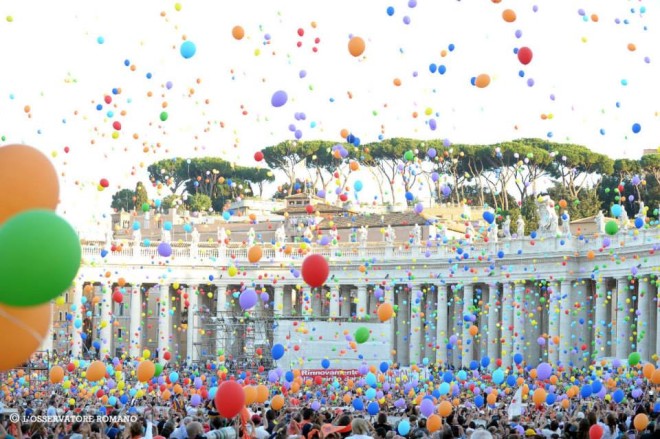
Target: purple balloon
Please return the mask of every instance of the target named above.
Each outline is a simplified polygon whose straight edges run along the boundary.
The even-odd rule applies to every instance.
[[[430,148],[427,152],[427,156],[430,158],[435,158],[437,154],[437,153],[436,149],[432,148]]]
[[[424,207],[422,203],[419,203],[415,205],[414,209],[415,213],[420,214],[421,214],[424,209]]]
[[[314,411],[318,411],[320,409],[321,405],[319,401],[313,401],[311,405],[311,407]]]
[[[288,96],[286,92],[282,90],[278,90],[273,94],[271,99],[271,103],[273,107],[280,107],[286,104],[288,100]]]
[[[167,257],[171,256],[172,252],[172,248],[170,244],[163,242],[161,242],[158,246],[157,250],[159,255],[163,257]]]
[[[200,389],[203,385],[203,382],[201,378],[200,377],[196,377],[194,380],[194,385],[196,389]]]
[[[420,411],[423,416],[428,417],[432,415],[434,411],[435,407],[432,400],[428,399],[423,399],[420,405]]]
[[[243,310],[248,310],[254,307],[257,303],[258,298],[255,289],[248,288],[242,292],[239,298],[239,304]]]
[[[260,296],[261,300],[264,302],[268,302],[269,300],[269,294],[266,292],[262,292]]]
[[[194,407],[196,407],[200,405],[202,401],[201,398],[202,397],[198,394],[193,394],[191,398],[191,405]]]
[[[537,373],[538,379],[542,380],[546,380],[549,379],[552,374],[552,368],[549,364],[544,362],[544,363],[539,364],[537,368]]]

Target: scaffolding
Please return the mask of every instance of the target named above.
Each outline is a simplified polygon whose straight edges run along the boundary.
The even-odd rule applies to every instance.
[[[198,311],[194,323],[195,333],[204,334],[192,345],[196,352],[197,361],[201,363],[217,362],[221,354],[225,359],[225,367],[232,373],[238,370],[256,372],[260,367],[269,368],[273,367],[273,362],[270,354],[273,343],[274,318],[257,311],[247,315],[241,310],[213,312],[207,309]],[[262,355],[257,354],[261,351]]]
[[[51,364],[50,351],[44,350],[46,351],[38,351],[34,352],[28,361],[8,371],[0,373],[0,382],[7,382],[9,377],[18,371],[22,371],[22,376],[27,378],[29,393],[31,397],[37,392],[44,390],[45,386],[47,386],[49,381],[49,372]]]

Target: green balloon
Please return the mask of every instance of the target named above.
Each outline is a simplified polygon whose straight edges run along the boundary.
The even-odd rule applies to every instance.
[[[369,332],[368,328],[364,327],[359,327],[356,331],[354,335],[355,341],[359,344],[361,344],[365,342],[369,339]]]
[[[150,206],[149,203],[145,203],[147,202],[143,203],[141,207],[143,212],[148,212],[150,210]]]
[[[640,353],[636,352],[634,352],[630,354],[628,358],[628,362],[630,366],[634,366],[638,364],[641,360],[641,356]]]
[[[66,220],[62,219],[53,211],[36,209],[23,212],[12,217],[0,227],[0,303],[12,306],[27,307],[45,303],[57,297],[69,288],[79,269],[81,261],[81,247],[77,233]]]
[[[164,111],[160,113],[160,120],[162,121],[166,121],[168,118],[168,113]]]
[[[404,159],[407,161],[412,161],[414,158],[414,154],[412,150],[409,150],[404,153]]]
[[[156,377],[160,376],[163,370],[163,364],[159,363],[156,363],[155,366],[155,371],[154,376]]]
[[[609,235],[615,235],[618,231],[618,225],[615,221],[611,220],[606,223],[605,228],[605,232]]]

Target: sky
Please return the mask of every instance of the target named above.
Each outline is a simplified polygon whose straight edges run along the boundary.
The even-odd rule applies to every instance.
[[[660,45],[658,4],[649,1],[501,0],[426,0],[348,1],[344,0],[138,1],[129,0],[45,2],[3,0],[0,4],[0,52],[4,58],[0,76],[0,133],[2,144],[21,143],[35,146],[50,156],[62,179],[60,212],[79,229],[94,227],[108,214],[112,193],[147,180],[146,166],[155,161],[175,157],[217,156],[243,166],[265,166],[253,159],[255,151],[294,137],[298,129],[303,140],[321,139],[342,142],[341,129],[346,129],[365,143],[395,136],[486,144],[530,136],[580,144],[613,157],[639,158],[643,150],[660,147]],[[364,38],[366,50],[358,57],[349,54],[348,43],[353,36]],[[369,200],[376,191],[364,170],[352,177],[365,180],[364,199]],[[523,66],[514,51],[527,46],[533,53],[532,62]],[[194,43],[195,54],[186,60],[179,50],[184,40]],[[492,79],[486,88],[473,87],[471,79],[485,73]],[[270,101],[276,91],[285,91],[289,100],[277,108]],[[234,26],[242,26],[245,35],[240,41],[231,34]],[[516,12],[513,23],[502,19],[506,9]],[[150,190],[152,198],[164,197],[169,192]],[[97,190],[101,178],[109,180],[108,189]],[[442,66],[443,74],[431,72],[431,65]]]

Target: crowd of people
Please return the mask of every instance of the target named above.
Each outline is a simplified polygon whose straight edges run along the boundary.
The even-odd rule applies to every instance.
[[[517,379],[495,385],[492,370],[398,369],[394,367],[383,373],[371,366],[369,374],[377,375],[377,384],[364,377],[303,379],[297,373],[294,381],[269,379],[268,371],[230,373],[220,365],[167,365],[160,375],[147,383],[136,380],[137,360],[107,360],[108,375],[99,382],[86,382],[83,361],[78,361],[74,371],[70,366],[65,382],[54,384],[45,379],[14,371],[2,377],[0,439],[298,439],[450,439],[454,438],[607,439],[660,438],[659,404],[654,399],[655,386],[641,366],[604,370],[553,370],[552,380],[539,380],[529,367],[519,366],[505,372]],[[265,401],[249,400],[239,415],[229,419],[220,415],[215,394],[218,385],[226,380],[235,380],[244,386],[265,385],[269,391]],[[608,389],[591,395],[575,391],[574,387],[601,379]],[[557,396],[541,402],[531,395],[542,391]],[[433,411],[424,410],[423,399],[433,400]],[[284,395],[282,406],[275,407],[273,396]],[[451,409],[439,409],[441,401],[450,401]],[[624,398],[614,396],[614,389],[624,390]],[[443,383],[451,392],[440,395]],[[487,394],[489,399],[477,398]]]

